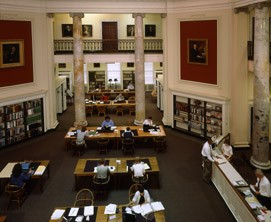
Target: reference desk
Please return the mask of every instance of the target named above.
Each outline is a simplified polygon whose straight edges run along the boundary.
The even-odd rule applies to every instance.
[[[119,206],[117,206],[119,210],[120,211],[116,214],[114,214],[115,219],[110,219],[109,221],[109,217],[113,215],[104,214],[106,206],[94,206],[94,211],[96,215],[93,215],[97,217],[93,220],[89,220],[91,221],[100,222],[109,222],[107,221],[114,222],[124,222],[123,217],[124,204]],[[164,211],[156,211],[158,212],[154,212],[155,220],[155,222],[165,222],[165,215]],[[60,207],[54,209],[61,209],[65,210],[64,216],[70,209],[70,207]],[[62,221],[62,218],[57,220],[50,219],[49,222],[58,222]],[[74,217],[73,220],[70,221],[73,222],[75,221]],[[84,216],[83,222],[84,221],[86,221]],[[81,206],[79,210],[83,208]]]
[[[119,186],[126,186],[128,189],[131,181],[131,173],[129,168],[132,164],[135,158],[105,158],[105,160],[108,164],[108,165],[113,167],[114,171],[111,171],[111,176],[115,181],[114,186],[118,188],[123,188]],[[91,159],[79,159],[76,165],[74,173],[75,179],[75,189],[77,190],[81,189],[81,185],[85,179],[89,180],[94,174],[94,168],[97,164],[100,159],[98,158]],[[146,170],[146,173],[148,173],[150,184],[150,186],[155,187],[159,187],[159,174],[160,168],[159,170],[158,162],[156,157],[141,157],[141,160],[149,165],[150,169]]]
[[[115,126],[113,130],[110,132],[99,132],[99,127],[87,127],[87,129],[90,133],[89,134],[86,138],[86,140],[98,140],[102,138],[107,138],[113,141],[117,149],[118,147],[118,143],[121,138],[122,133],[128,126]],[[165,137],[166,135],[164,129],[162,125],[158,125],[159,130],[155,131],[144,132],[142,126],[129,126],[131,130],[133,131],[135,135],[134,137],[135,139],[140,138],[148,138],[161,137]],[[65,136],[64,139],[65,140],[67,145],[67,150],[70,146],[71,141],[76,139],[76,137],[74,133],[77,129],[75,127],[71,127]]]
[[[40,182],[40,189],[42,193],[43,191],[43,180],[45,173],[46,170],[48,179],[50,176],[49,165],[50,161],[48,160],[39,160],[31,161],[27,160],[26,162],[30,162],[33,164],[35,173],[31,176],[32,181],[33,180],[39,180]],[[14,165],[18,163],[19,162],[9,162],[0,173],[1,186],[1,190],[3,190],[6,185],[9,181]]]
[[[235,169],[228,160],[221,155],[220,148],[216,146],[215,150],[219,155],[222,159],[218,160],[222,163],[217,165],[213,164],[212,182],[215,186],[227,205],[237,221],[242,222],[246,222],[259,221],[257,218],[255,206],[262,206],[255,197],[252,192],[248,199],[244,193],[250,190],[249,186],[247,183]],[[250,201],[249,200],[253,199],[253,202],[251,204]]]

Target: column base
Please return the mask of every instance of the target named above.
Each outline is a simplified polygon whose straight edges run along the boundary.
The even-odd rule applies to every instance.
[[[253,156],[251,156],[250,161],[251,164],[255,167],[260,169],[267,170],[271,169],[271,165],[269,159],[268,162],[260,162],[254,159]]]
[[[79,125],[83,126],[87,126],[88,124],[88,123],[85,119],[84,121],[76,122],[75,120],[74,125],[76,127]]]
[[[135,120],[134,123],[136,125],[142,125],[144,123],[141,121]]]

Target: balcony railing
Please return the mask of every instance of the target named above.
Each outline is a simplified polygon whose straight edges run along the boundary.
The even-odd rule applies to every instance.
[[[83,49],[84,53],[107,53],[107,52],[103,50],[103,40],[83,40]],[[73,52],[73,41],[72,39],[70,40],[54,40],[54,50],[55,54],[72,54]],[[163,44],[162,39],[145,39],[144,42],[144,51],[148,53],[163,53],[163,47],[162,49]],[[132,38],[132,40],[128,39],[119,39],[118,42],[118,51],[115,53],[131,53],[135,51],[135,42]]]

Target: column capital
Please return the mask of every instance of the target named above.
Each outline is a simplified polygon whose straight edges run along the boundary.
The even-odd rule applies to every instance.
[[[256,9],[254,8],[261,9],[265,7],[266,7],[270,8],[271,6],[271,0],[266,0],[268,1],[256,3],[241,7],[235,8],[234,9],[234,13],[238,14],[238,13],[242,12],[249,13],[254,10]]]
[[[145,13],[134,13],[133,12],[132,17],[135,18],[138,16],[142,17],[143,19],[145,17]]]
[[[76,16],[80,18],[84,18],[84,13],[69,13],[70,17],[74,18]]]
[[[54,18],[54,15],[56,14],[52,13],[48,13],[46,14],[48,18]]]
[[[161,13],[160,15],[162,19],[167,17],[167,13]]]

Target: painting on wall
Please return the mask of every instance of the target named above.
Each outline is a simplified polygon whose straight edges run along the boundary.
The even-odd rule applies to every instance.
[[[73,37],[73,25],[71,24],[62,24],[62,37]]]
[[[191,64],[208,65],[208,40],[206,39],[187,39],[187,62]]]
[[[6,68],[15,67],[24,66],[24,40],[1,40],[0,43],[0,52],[1,50],[0,59],[0,68]]]
[[[145,37],[156,37],[156,26],[154,25],[145,25]]]
[[[82,25],[82,36],[85,37],[92,37],[92,25]]]
[[[135,35],[135,26],[133,25],[127,25],[127,37],[134,37]]]

